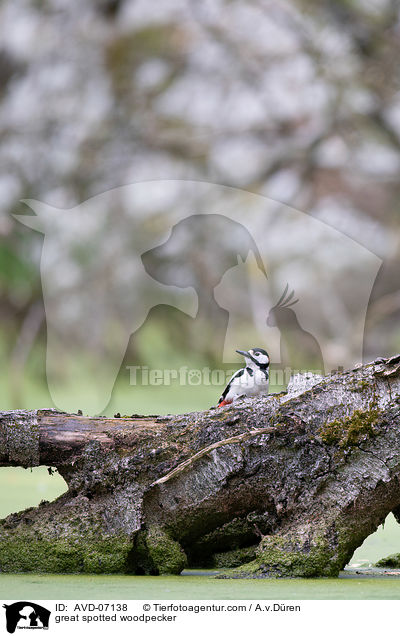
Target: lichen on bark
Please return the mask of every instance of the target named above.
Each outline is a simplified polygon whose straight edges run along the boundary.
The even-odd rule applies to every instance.
[[[3,421],[6,426],[3,425],[0,435],[0,458],[8,458],[8,462],[12,465],[27,467],[31,467],[38,466],[40,462],[39,439],[39,429],[37,417],[37,411],[14,410],[3,414]]]

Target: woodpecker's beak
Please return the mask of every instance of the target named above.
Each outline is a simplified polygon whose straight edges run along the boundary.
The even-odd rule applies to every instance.
[[[236,351],[236,352],[244,356],[249,358],[251,357],[249,353],[245,351],[237,350]]]

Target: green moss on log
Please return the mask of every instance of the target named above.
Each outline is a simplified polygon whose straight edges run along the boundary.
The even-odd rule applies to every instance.
[[[146,543],[149,556],[158,574],[179,574],[187,565],[187,558],[185,553],[179,543],[174,540],[162,529],[158,526],[151,526],[148,531],[146,537]]]
[[[212,567],[221,568],[236,568],[253,560],[256,556],[257,546],[247,546],[249,547],[239,548],[225,552],[215,553],[212,557]]]
[[[347,555],[341,555],[340,550],[333,549],[326,537],[317,537],[310,543],[306,542],[302,545],[301,540],[292,537],[266,536],[262,541],[258,549],[256,558],[250,562],[227,573],[221,574],[219,578],[249,578],[284,577],[293,578],[300,577],[304,578],[315,577],[336,577],[346,562]]]
[[[347,416],[341,419],[339,418],[329,422],[325,422],[318,432],[323,442],[328,445],[336,445],[343,449],[353,447],[361,441],[376,436],[378,433],[376,426],[381,418],[381,410],[374,404],[367,410],[356,409],[351,416]]]
[[[124,573],[130,572],[130,553],[132,549],[132,543],[125,537],[108,538],[103,540],[72,543],[70,541],[38,539],[34,537],[29,541],[26,537],[14,537],[0,542],[0,572],[33,572],[107,574]]]
[[[396,553],[388,556],[380,560],[376,563],[375,562],[375,567],[382,568],[400,568],[400,553]]]

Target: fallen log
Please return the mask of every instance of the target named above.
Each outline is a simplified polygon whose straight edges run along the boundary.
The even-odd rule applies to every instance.
[[[188,566],[217,567],[236,566],[223,575],[242,577],[284,576],[336,576],[349,561],[355,549],[380,525],[391,511],[398,513],[400,502],[400,355],[327,377],[305,376],[290,385],[288,392],[239,401],[228,407],[183,415],[91,418],[49,410],[0,412],[0,466],[51,466],[58,470],[68,484],[68,491],[54,502],[11,515],[0,522],[0,571],[177,574]]]

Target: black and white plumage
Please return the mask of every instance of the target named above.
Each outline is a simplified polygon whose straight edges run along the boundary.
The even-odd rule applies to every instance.
[[[237,352],[245,357],[246,366],[234,373],[227,385],[218,402],[218,406],[221,407],[231,403],[240,397],[245,396],[251,397],[268,392],[269,374],[269,355],[264,349],[258,348],[254,348],[247,351],[243,351],[237,350]]]

